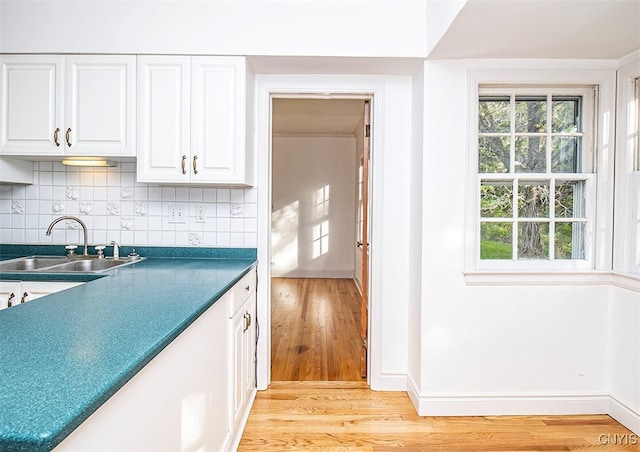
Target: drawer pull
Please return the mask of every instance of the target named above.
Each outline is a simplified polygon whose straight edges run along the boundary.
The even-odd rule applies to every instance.
[[[54,132],[54,142],[57,147],[61,146],[60,145],[59,139],[58,135],[60,131],[60,128],[56,128]]]
[[[246,311],[243,317],[244,317],[245,321],[245,326],[243,330],[243,332],[246,332],[248,330],[252,323],[251,314]]]
[[[72,146],[71,139],[70,141],[71,128],[68,128],[65,135],[66,141],[68,146],[70,147]]]
[[[183,155],[182,157],[181,164],[182,175],[186,174],[186,159],[187,159],[186,155]]]
[[[25,302],[30,295],[29,293],[25,291],[23,294],[20,302],[21,304]]]
[[[249,292],[250,290],[250,285],[248,285],[245,287],[245,291]]]
[[[15,297],[15,293],[11,292],[8,299],[8,307],[12,307],[13,305],[13,301]]]
[[[197,175],[198,174],[197,165],[197,161],[198,157],[197,155],[193,157],[193,173]]]

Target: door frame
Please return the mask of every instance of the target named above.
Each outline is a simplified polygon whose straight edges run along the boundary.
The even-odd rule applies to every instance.
[[[258,195],[258,259],[257,318],[260,330],[257,347],[257,389],[262,390],[267,389],[271,381],[271,294],[271,238],[272,158],[271,153],[272,135],[271,118],[273,97],[325,98],[335,97],[370,98],[372,122],[370,184],[370,216],[369,295],[368,385],[373,389],[381,387],[382,371],[381,341],[382,331],[382,246],[378,250],[375,245],[380,237],[384,210],[382,191],[383,165],[375,162],[382,162],[384,129],[385,76],[281,75],[256,75],[256,107],[255,154]]]

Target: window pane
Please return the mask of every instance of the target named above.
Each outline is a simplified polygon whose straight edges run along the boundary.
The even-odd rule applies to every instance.
[[[481,225],[481,232],[480,251],[481,259],[512,259],[512,233],[513,225],[509,222],[483,222]]]
[[[481,187],[481,216],[487,218],[487,217],[498,218],[508,218],[513,216],[513,187],[511,182],[483,181]]]
[[[515,141],[515,172],[524,173],[542,173],[546,172],[546,137],[517,137]]]
[[[578,98],[569,99],[553,98],[552,105],[552,133],[574,133],[579,132],[579,108],[580,106]]]
[[[510,133],[510,102],[509,97],[502,97],[500,98],[481,98],[479,104],[479,131],[482,133]]]
[[[544,133],[547,129],[546,125],[547,117],[547,103],[546,98],[516,98],[515,109],[515,133]]]
[[[549,224],[540,222],[522,222],[518,224],[518,255],[520,259],[548,259],[549,255]]]
[[[528,181],[521,181],[518,185],[518,215],[522,218],[540,218],[549,216],[549,192],[550,188],[549,181],[534,182]]]
[[[555,194],[555,216],[559,218],[572,218],[574,217],[581,218],[585,217],[585,181],[563,181],[557,180]]]
[[[510,166],[510,137],[480,137],[479,142],[479,173],[502,173],[509,172]]]
[[[552,172],[561,173],[574,173],[578,172],[578,165],[579,155],[578,151],[579,141],[579,137],[552,137]]]
[[[585,259],[584,243],[585,224],[581,222],[560,222],[555,224],[555,259]]]

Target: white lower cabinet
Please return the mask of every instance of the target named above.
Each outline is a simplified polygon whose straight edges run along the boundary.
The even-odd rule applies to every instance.
[[[255,284],[256,278],[255,272],[253,270],[241,280],[234,288],[234,302],[230,311],[232,338],[231,343],[233,348],[230,366],[232,372],[230,392],[231,396],[231,411],[233,415],[230,420],[233,425],[244,424],[249,413],[255,392],[256,383],[255,379],[256,371],[256,304]],[[240,437],[236,437],[236,445],[240,442]]]
[[[53,450],[57,451],[180,451],[231,451],[237,449],[255,394],[255,338],[256,327],[254,319],[238,322],[239,330],[236,335],[236,317],[230,318],[230,311],[241,313],[240,318],[252,308],[255,313],[255,288],[256,274],[254,268],[172,342]],[[237,293],[243,298],[237,306]]]
[[[59,282],[37,281],[0,281],[0,309],[6,308],[50,294],[83,284],[82,282]]]

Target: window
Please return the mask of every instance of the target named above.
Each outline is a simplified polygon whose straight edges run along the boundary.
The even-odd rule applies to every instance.
[[[477,141],[479,221],[477,225],[479,268],[567,268],[589,268],[593,246],[595,186],[593,140],[594,118],[594,87],[576,88],[544,89],[538,88],[481,86],[479,90],[477,128]]]

